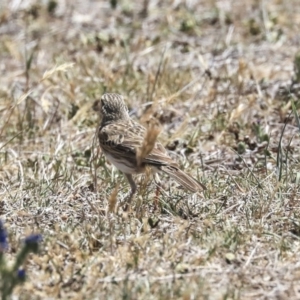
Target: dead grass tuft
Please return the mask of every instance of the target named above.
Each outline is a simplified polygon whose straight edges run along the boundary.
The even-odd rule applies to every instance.
[[[111,213],[115,212],[116,205],[117,203],[117,199],[119,184],[116,184],[116,186],[113,190],[111,194],[110,193],[109,202],[108,211]]]
[[[142,144],[141,147],[136,150],[136,157],[138,166],[140,166],[145,157],[149,155],[153,149],[157,140],[157,138],[161,130],[159,124],[158,120],[154,118],[151,118],[148,123],[148,125],[146,133]]]

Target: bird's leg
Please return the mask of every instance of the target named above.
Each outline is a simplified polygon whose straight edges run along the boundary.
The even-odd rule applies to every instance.
[[[124,174],[126,177],[130,185],[131,189],[131,191],[126,200],[125,207],[124,205],[124,209],[126,212],[129,208],[131,203],[131,201],[133,197],[136,192],[137,188],[136,183],[135,183],[131,174],[128,174],[124,173]]]

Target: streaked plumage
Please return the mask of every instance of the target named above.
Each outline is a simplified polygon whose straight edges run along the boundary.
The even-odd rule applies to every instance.
[[[144,173],[146,167],[149,166],[164,172],[173,178],[184,187],[193,193],[205,189],[205,186],[189,175],[179,169],[178,164],[168,156],[165,149],[161,143],[156,142],[152,150],[147,156],[143,158],[139,165],[137,161],[137,150],[142,146],[147,130],[142,126],[131,119],[122,96],[117,94],[108,93],[101,96],[100,111],[102,118],[98,134],[100,146],[106,158],[122,172],[125,174],[131,186],[131,193],[129,202],[136,191],[136,185],[133,180],[132,174]]]

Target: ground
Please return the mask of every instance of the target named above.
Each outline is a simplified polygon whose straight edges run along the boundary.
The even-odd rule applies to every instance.
[[[5,254],[8,264],[13,262],[25,236],[38,232],[43,236],[39,254],[31,254],[25,265],[27,280],[13,291],[14,299],[300,299],[300,209],[299,205],[300,149],[298,108],[299,104],[300,61],[299,46],[300,7],[297,0],[257,0],[125,1],[31,1],[3,0],[0,9],[0,163],[0,213],[9,235],[9,248]],[[136,176],[139,187],[130,212],[123,212],[122,202],[130,188],[122,174],[105,161],[95,136],[99,118],[92,105],[105,92],[116,92],[125,96],[132,118],[147,126],[148,119],[155,116],[162,124],[159,138],[182,168],[207,186],[207,191],[197,194],[189,194],[168,177],[160,176],[160,191],[152,175]]]

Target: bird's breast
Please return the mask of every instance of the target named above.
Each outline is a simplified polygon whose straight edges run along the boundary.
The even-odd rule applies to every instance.
[[[137,167],[136,161],[132,161],[120,156],[116,155],[113,154],[106,151],[103,151],[104,154],[107,160],[112,164],[118,169],[122,172],[126,174],[134,174],[143,172],[144,168],[142,167]]]

